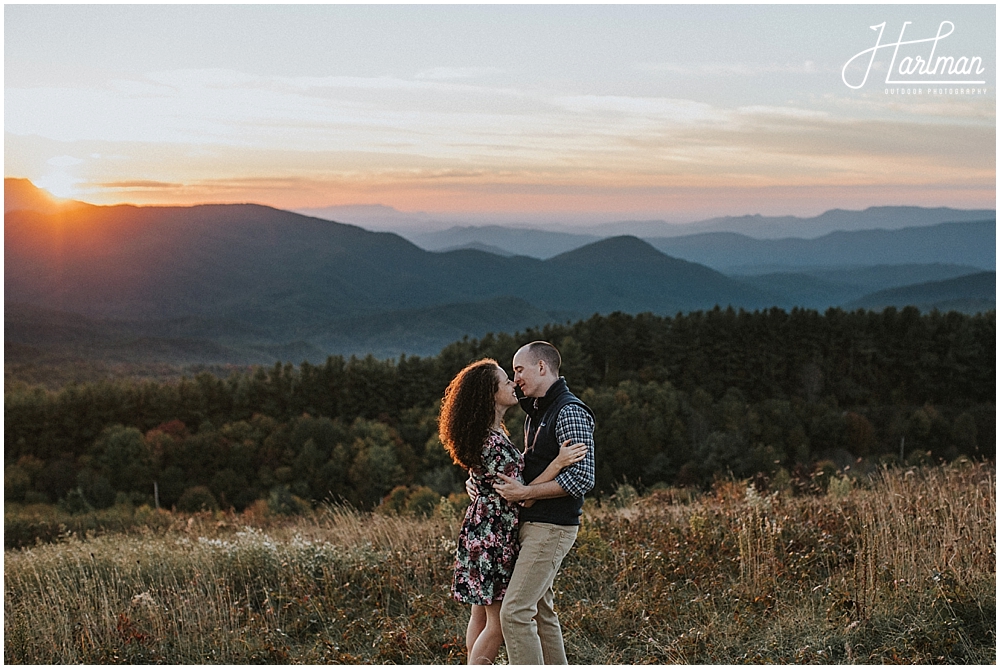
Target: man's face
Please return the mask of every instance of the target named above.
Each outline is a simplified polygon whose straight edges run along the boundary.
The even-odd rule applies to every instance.
[[[525,396],[530,397],[543,397],[548,387],[549,374],[543,361],[534,359],[530,352],[521,348],[515,355],[512,362],[514,373],[514,383],[518,385]]]

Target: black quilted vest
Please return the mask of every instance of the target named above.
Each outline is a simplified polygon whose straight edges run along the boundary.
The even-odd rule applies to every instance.
[[[561,409],[570,404],[578,404],[593,416],[590,409],[569,390],[564,378],[560,377],[537,402],[535,407],[535,398],[525,397],[520,400],[520,405],[528,415],[525,422],[525,448],[523,478],[526,485],[543,472],[558,454],[560,445],[556,437],[556,419]],[[557,498],[536,500],[531,507],[521,507],[520,521],[540,522],[561,525],[579,525],[584,497],[563,496]]]

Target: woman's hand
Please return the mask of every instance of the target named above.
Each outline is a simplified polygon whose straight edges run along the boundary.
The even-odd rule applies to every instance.
[[[559,453],[553,462],[561,469],[584,459],[587,453],[588,446],[583,443],[571,444],[571,440],[566,440],[560,447]]]

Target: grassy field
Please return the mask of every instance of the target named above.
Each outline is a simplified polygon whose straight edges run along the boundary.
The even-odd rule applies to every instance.
[[[616,500],[600,507],[588,501],[579,538],[555,584],[571,663],[996,663],[995,465],[963,462],[940,468],[888,470],[868,481],[833,480],[826,495],[794,497],[782,492],[763,494],[740,482],[723,482],[702,496],[672,489],[632,498],[624,488]],[[460,510],[445,500],[430,518],[361,513],[332,507],[307,517],[272,517],[257,508],[245,514],[157,515],[155,521],[126,531],[78,537],[68,531],[55,542],[4,552],[4,663],[463,663],[467,608],[448,599]]]

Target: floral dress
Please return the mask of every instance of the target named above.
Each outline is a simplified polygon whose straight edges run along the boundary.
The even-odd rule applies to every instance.
[[[488,605],[502,600],[511,577],[518,552],[518,505],[505,500],[492,488],[492,483],[501,481],[495,474],[499,473],[519,479],[523,468],[523,456],[503,433],[491,432],[483,446],[483,472],[470,471],[479,493],[477,499],[469,506],[461,528],[457,544],[457,557],[452,588],[453,598],[467,604]]]

